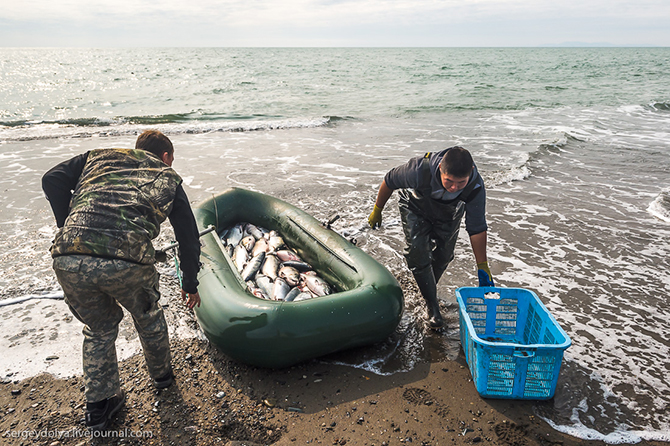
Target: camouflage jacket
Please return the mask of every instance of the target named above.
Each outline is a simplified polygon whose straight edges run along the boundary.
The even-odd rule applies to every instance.
[[[63,226],[56,235],[51,251],[53,257],[72,254],[81,254],[121,259],[144,264],[155,263],[155,253],[151,240],[159,234],[161,224],[169,214],[181,179],[177,173],[152,154],[143,150],[125,149],[101,149],[90,151],[70,203],[70,210]]]

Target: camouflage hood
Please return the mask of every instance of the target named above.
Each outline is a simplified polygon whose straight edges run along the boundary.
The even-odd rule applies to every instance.
[[[101,257],[122,259],[145,264],[155,263],[155,253],[151,240],[159,234],[161,224],[167,217],[172,207],[176,192],[181,180],[177,173],[151,153],[141,150],[117,149],[90,150],[84,168],[72,197],[69,213],[64,225],[57,234],[51,252],[53,257],[69,254],[82,254]]]

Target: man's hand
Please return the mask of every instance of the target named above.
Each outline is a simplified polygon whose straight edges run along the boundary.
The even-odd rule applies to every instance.
[[[199,308],[201,300],[198,292],[194,293],[187,293],[186,291],[182,290],[181,291],[181,296],[183,301],[186,301],[186,304],[189,309],[192,309],[197,305]]]
[[[488,264],[488,262],[482,262],[477,264],[478,271],[479,287],[491,287],[495,286]]]
[[[373,229],[377,228],[381,226],[382,218],[382,209],[375,205],[372,212],[368,218],[368,222],[371,228]]]

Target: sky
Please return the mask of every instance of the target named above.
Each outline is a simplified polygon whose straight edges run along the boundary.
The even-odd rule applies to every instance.
[[[670,0],[190,0],[2,0],[0,11],[0,47],[339,47],[502,47],[559,45],[564,43],[627,46],[670,46]]]

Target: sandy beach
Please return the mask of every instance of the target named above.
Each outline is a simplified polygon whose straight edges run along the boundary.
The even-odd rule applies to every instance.
[[[161,392],[152,387],[142,354],[136,354],[120,362],[122,385],[127,397],[126,404],[105,436],[92,437],[83,424],[84,402],[81,374],[66,380],[46,373],[20,380],[5,379],[0,385],[0,444],[15,445],[229,445],[289,445],[310,444],[379,446],[404,444],[437,445],[485,444],[511,446],[605,444],[600,441],[585,441],[557,432],[536,414],[537,407],[554,404],[552,400],[544,402],[483,399],[478,395],[462,352],[451,360],[434,348],[426,360],[420,360],[412,370],[383,376],[352,367],[335,365],[328,358],[309,361],[289,368],[274,370],[244,365],[225,356],[205,339],[171,337],[176,383]],[[195,328],[195,319],[178,300],[176,278],[162,275],[161,287],[166,303],[166,314],[173,333],[177,324]],[[451,327],[458,319],[446,319]],[[399,277],[399,281],[407,284],[407,278]]]

